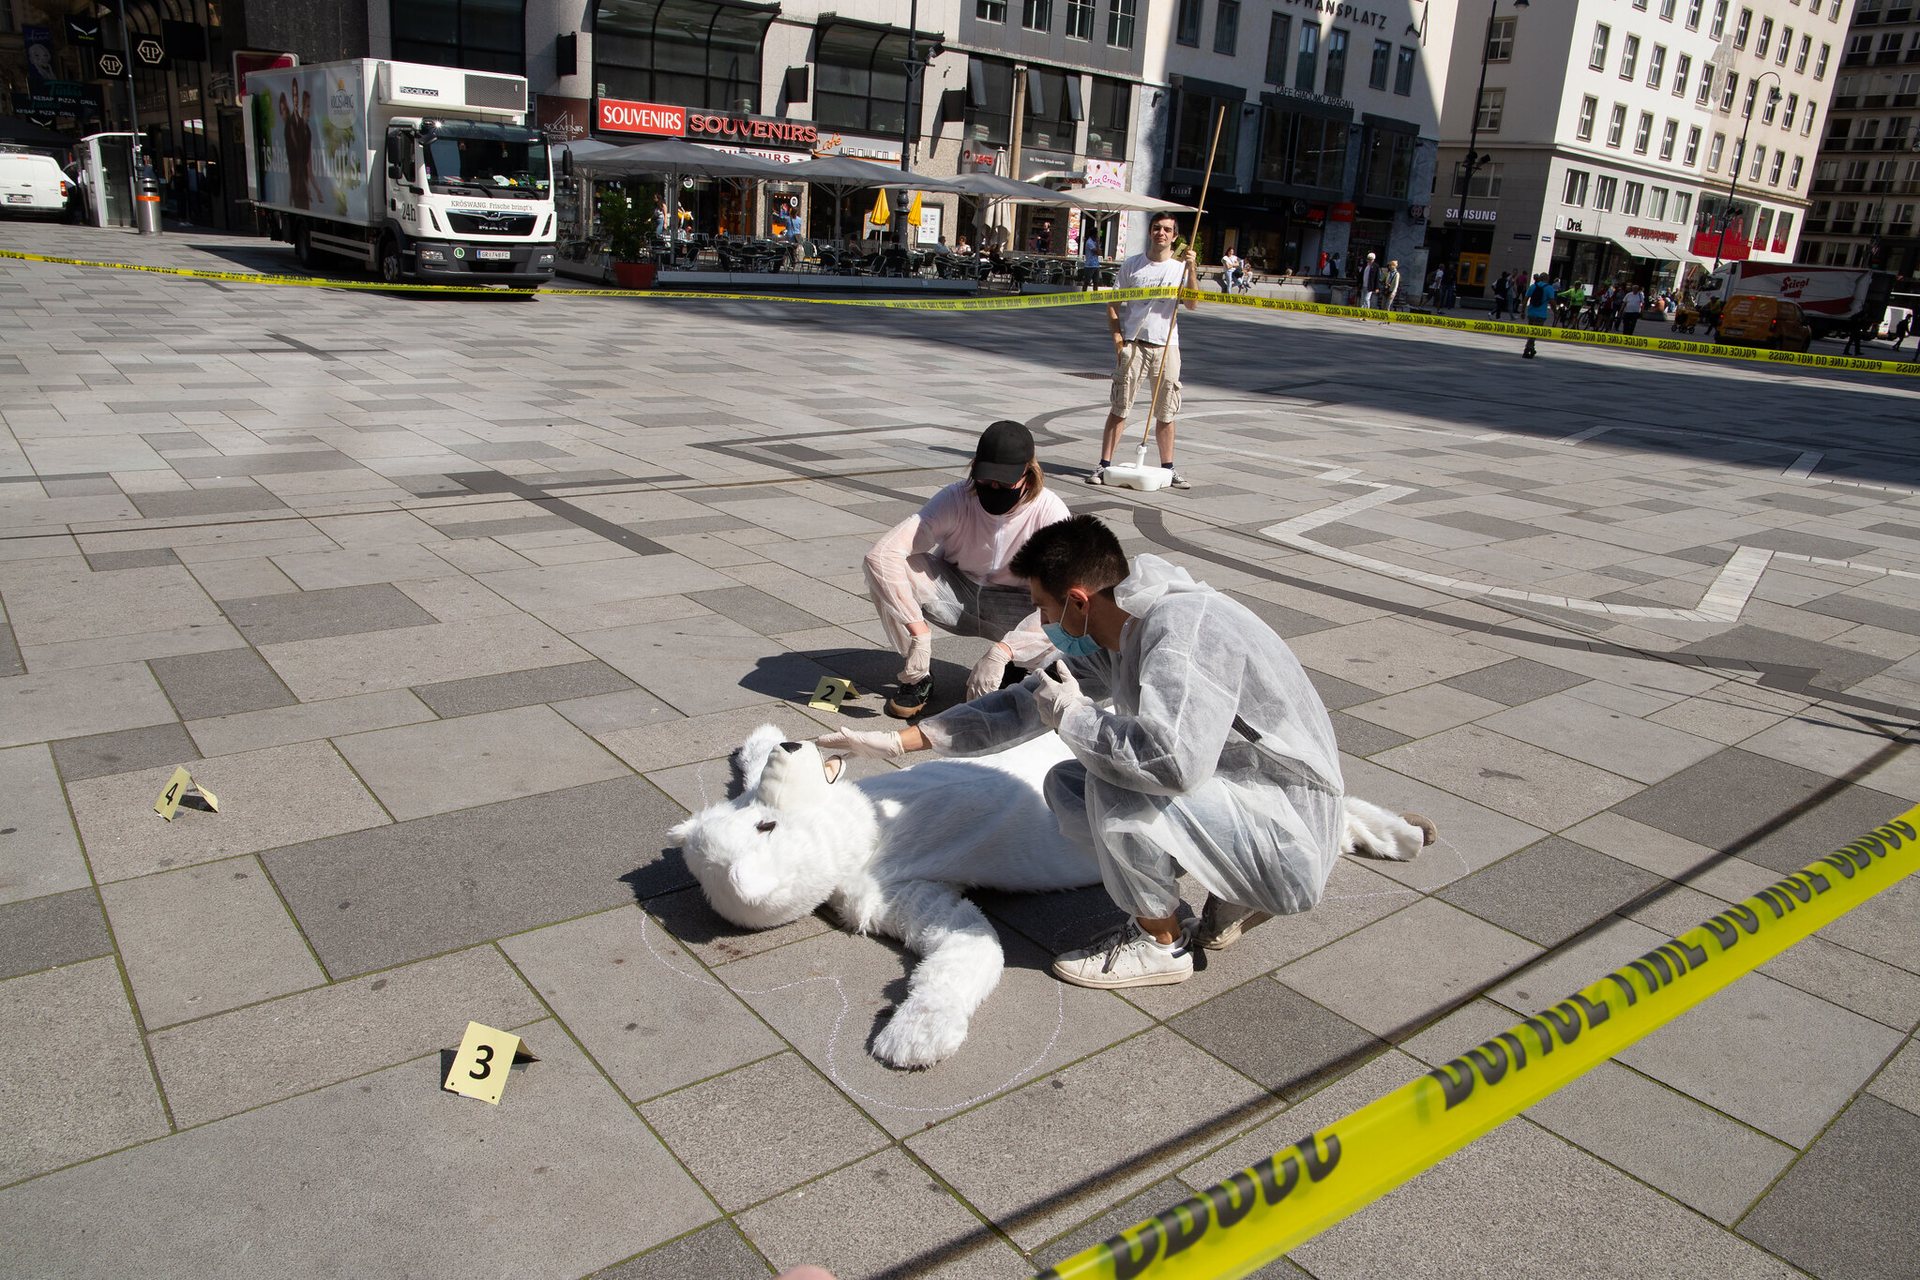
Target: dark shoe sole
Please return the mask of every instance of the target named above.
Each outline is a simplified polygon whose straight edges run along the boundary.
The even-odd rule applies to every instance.
[[[911,719],[921,715],[930,700],[932,681],[930,677],[911,686],[900,686],[888,700],[884,708],[885,714],[896,719]]]

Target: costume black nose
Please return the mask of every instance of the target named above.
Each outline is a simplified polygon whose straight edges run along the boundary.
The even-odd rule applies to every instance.
[[[789,753],[795,752],[801,749],[802,744],[798,742],[789,741],[778,744],[782,750]]]

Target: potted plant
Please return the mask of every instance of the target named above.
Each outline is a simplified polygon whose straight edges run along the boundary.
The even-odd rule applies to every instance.
[[[616,286],[628,289],[645,289],[654,286],[657,270],[647,243],[648,226],[645,217],[623,185],[612,185],[601,191],[598,203],[598,212],[603,234],[606,239]]]

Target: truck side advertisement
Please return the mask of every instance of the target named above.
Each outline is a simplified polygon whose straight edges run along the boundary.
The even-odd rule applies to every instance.
[[[364,223],[369,220],[368,171],[374,140],[362,137],[367,89],[357,62],[300,68],[250,78],[258,87],[249,99],[257,196],[262,204],[302,210],[321,217]]]

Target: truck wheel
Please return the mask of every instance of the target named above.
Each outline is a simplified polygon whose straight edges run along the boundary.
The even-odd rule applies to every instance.
[[[311,243],[309,229],[305,221],[295,221],[292,236],[296,260],[303,268],[312,268],[314,255]]]
[[[382,237],[378,251],[378,270],[382,282],[390,285],[402,283],[404,278],[403,264],[399,245],[395,237],[389,233]]]

